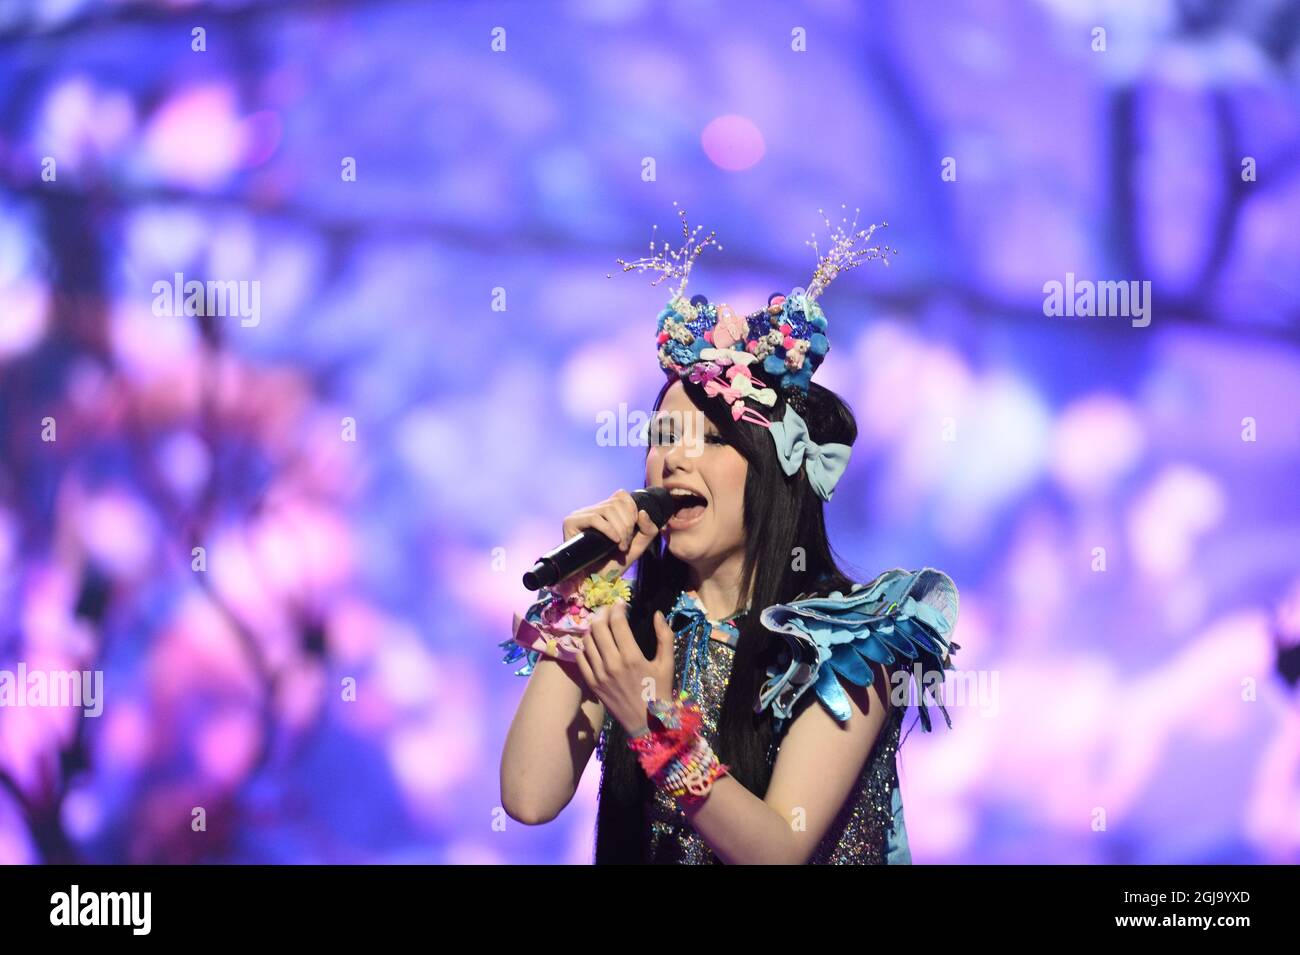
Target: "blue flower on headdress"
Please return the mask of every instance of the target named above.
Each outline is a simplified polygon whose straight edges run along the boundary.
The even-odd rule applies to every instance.
[[[782,306],[781,322],[791,327],[791,335],[796,338],[808,338],[813,325],[809,317],[810,308],[806,306],[803,297],[799,296],[786,299]]]
[[[775,380],[779,380],[779,387],[783,389],[794,387],[806,394],[809,390],[812,376],[824,356],[828,346],[825,337],[815,333],[802,363],[798,369],[792,371],[786,364],[786,349],[778,347],[777,351],[764,358],[763,371]]]
[[[697,344],[703,340],[697,338],[695,343],[688,345],[675,340],[670,340],[665,343],[669,357],[676,365],[687,366],[694,363],[697,359],[699,350]]]
[[[684,322],[684,318],[670,305],[665,307],[659,314],[657,321],[656,332],[663,332],[665,325],[669,321]]]
[[[775,378],[779,375],[779,386],[783,389],[790,387],[796,388],[806,393],[809,389],[813,370],[812,363],[806,359],[798,371],[791,371],[786,367],[784,357],[784,349],[780,355],[769,355],[764,362],[764,371]]]
[[[710,303],[696,305],[696,313],[694,319],[685,321],[686,326],[698,338],[702,338],[704,334],[716,325],[717,319],[716,306]]]
[[[802,289],[797,289],[779,302],[780,312],[776,318],[763,313],[751,317],[749,342],[760,341],[758,355],[763,359],[762,370],[781,390],[796,389],[807,395],[812,377],[829,349],[829,342],[824,333],[828,322],[817,303],[807,299]],[[771,341],[775,331],[778,338],[799,343],[792,354],[783,343]]]

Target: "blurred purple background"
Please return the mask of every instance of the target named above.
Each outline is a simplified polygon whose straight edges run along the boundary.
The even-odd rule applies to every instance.
[[[0,668],[102,671],[103,715],[63,707],[0,707],[0,862],[589,862],[599,765],[552,825],[499,824],[500,746],[524,686],[495,648],[529,598],[519,575],[558,540],[564,514],[641,482],[643,448],[598,442],[599,416],[649,407],[661,381],[651,339],[664,292],[613,263],[643,253],[652,224],[677,235],[673,199],[723,242],[697,265],[691,290],[749,309],[810,279],[818,209],[858,208],[900,254],[841,277],[823,298],[833,347],[817,378],[851,401],[863,434],[829,511],[833,544],[865,579],[888,567],[942,567],[961,588],[958,666],[997,681],[993,698],[950,708],[955,728],[911,733],[899,762],[916,862],[1300,862],[1300,228],[1300,11],[1295,3],[1099,2],[801,4],[593,0],[565,3],[7,1],[0,4]],[[1043,285],[1067,277],[1152,282],[1151,322],[1046,316]],[[155,315],[153,284],[185,280],[258,283],[257,317]]]

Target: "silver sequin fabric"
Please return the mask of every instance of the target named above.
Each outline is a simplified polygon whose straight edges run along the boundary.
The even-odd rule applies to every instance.
[[[902,711],[896,708],[892,711],[844,806],[810,858],[808,864],[886,864],[887,841],[893,821],[890,798],[897,783],[896,757]],[[653,864],[718,865],[720,861],[687,821],[684,813],[670,796],[655,790],[647,807],[646,859]],[[735,651],[719,639],[708,640],[707,665],[702,669],[698,696],[703,718],[705,736],[716,751],[718,721]],[[688,638],[684,630],[675,637],[675,689],[681,686]]]

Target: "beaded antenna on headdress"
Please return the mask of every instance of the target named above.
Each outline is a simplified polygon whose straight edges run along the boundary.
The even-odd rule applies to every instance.
[[[679,208],[684,240],[680,249],[673,249],[666,239],[658,248],[652,231],[650,255],[630,262],[617,258],[624,272],[633,270],[659,272],[652,286],[670,277],[681,280],[657,320],[658,361],[667,374],[701,384],[709,395],[726,399],[734,420],[745,420],[770,429],[785,472],[792,476],[803,463],[814,490],[827,501],[850,456],[848,445],[813,443],[803,419],[811,378],[829,350],[826,319],[816,300],[839,274],[876,258],[888,265],[887,255],[897,253],[886,245],[867,246],[878,226],[857,229],[857,214],[846,232],[843,224],[834,227],[820,208],[832,241],[826,254],[819,253],[815,232],[809,244],[818,260],[808,287],[771,295],[766,306],[743,317],[726,303],[711,304],[703,294],[686,299],[685,292],[694,260],[714,241],[715,231],[700,241],[701,226],[690,231],[685,211]],[[769,408],[775,406],[778,390],[786,400],[785,418],[773,422],[745,401]]]

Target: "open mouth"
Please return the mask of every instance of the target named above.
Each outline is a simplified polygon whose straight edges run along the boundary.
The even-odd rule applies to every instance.
[[[674,529],[679,529],[687,527],[695,523],[702,518],[707,508],[707,500],[700,495],[693,492],[675,488],[672,492],[675,499],[685,499],[685,501],[668,522],[667,527]]]

